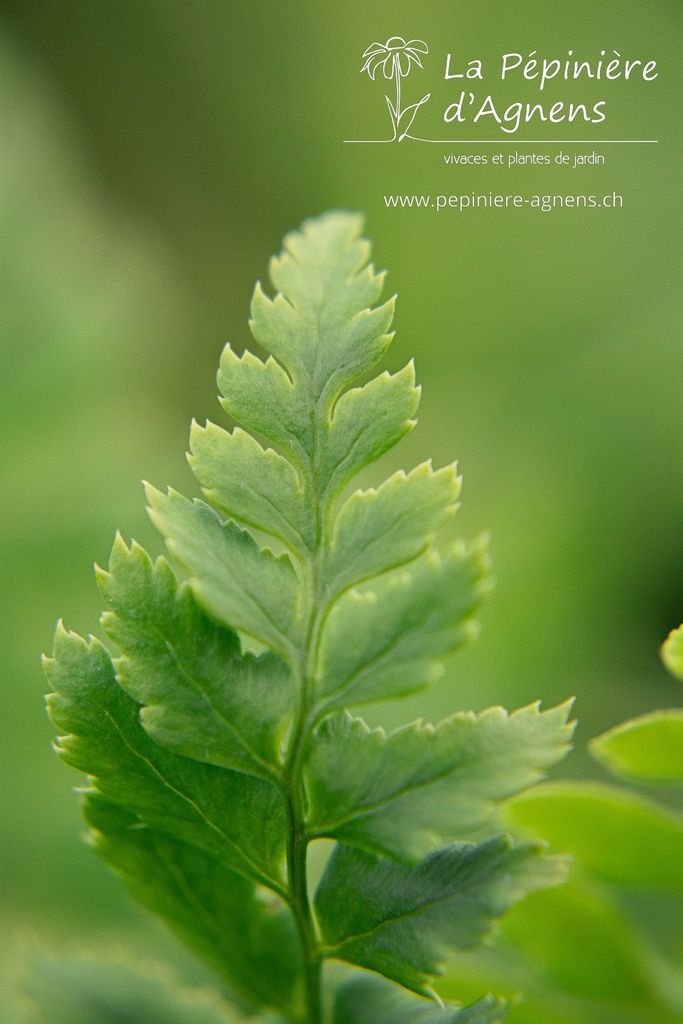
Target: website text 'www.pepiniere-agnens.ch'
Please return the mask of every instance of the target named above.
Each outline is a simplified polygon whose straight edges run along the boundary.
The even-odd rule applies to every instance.
[[[533,208],[545,213],[560,209],[619,209],[623,207],[623,197],[615,192],[601,195],[555,194],[535,194],[528,196],[517,194],[501,194],[489,192],[483,193],[472,192],[455,195],[384,195],[385,206],[389,208],[414,208],[433,209],[437,211],[452,210],[460,213],[478,209],[488,209],[492,210]]]

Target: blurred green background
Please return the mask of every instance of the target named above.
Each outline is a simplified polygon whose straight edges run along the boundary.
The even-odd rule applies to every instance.
[[[432,456],[437,465],[458,458],[465,484],[456,531],[467,536],[490,529],[497,586],[482,615],[483,633],[432,693],[395,709],[395,719],[577,696],[578,745],[563,774],[598,774],[581,752],[587,738],[635,713],[680,703],[679,688],[659,665],[657,646],[683,618],[683,427],[680,276],[683,9],[671,0],[559,0],[551,6],[531,0],[483,0],[466,8],[441,0],[423,7],[412,0],[235,4],[225,0],[123,0],[116,4],[74,0],[4,0],[0,5],[0,168],[2,347],[0,570],[2,773],[2,913],[9,931],[87,942],[103,933],[152,951],[167,944],[162,932],[142,919],[80,840],[79,813],[69,786],[78,781],[51,755],[38,654],[50,649],[56,618],[82,633],[96,630],[99,607],[91,562],[106,562],[116,527],[159,553],[161,546],[145,516],[140,478],[196,494],[184,457],[190,418],[220,418],[213,380],[223,342],[247,345],[249,295],[286,230],[330,206],[363,210],[378,264],[391,270],[387,285],[400,295],[389,368],[396,369],[414,355],[424,392],[419,429],[382,465],[382,476]],[[569,138],[659,138],[658,146],[604,146],[601,168],[446,166],[443,147],[406,142],[389,146],[344,146],[344,138],[380,137],[389,128],[382,81],[359,74],[364,48],[397,33],[427,40],[431,54],[403,85],[412,102],[432,88],[431,112],[444,109],[457,88],[443,79],[443,60],[481,58],[491,70],[477,89],[511,101],[573,99],[575,86],[559,83],[544,93],[500,84],[492,65],[507,50],[562,57],[569,48],[594,60],[601,48],[660,64],[657,81],[585,85],[579,98],[608,98],[608,120]],[[625,198],[621,210],[442,212],[386,209],[384,194],[472,192],[617,192]],[[558,139],[557,127],[542,125],[524,138]],[[424,130],[441,127],[425,107]],[[479,137],[505,137],[482,124]]]

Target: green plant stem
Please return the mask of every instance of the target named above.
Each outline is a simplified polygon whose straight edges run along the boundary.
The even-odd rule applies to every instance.
[[[290,809],[290,835],[287,854],[287,861],[291,906],[293,912],[302,949],[306,1008],[305,1024],[322,1024],[322,959],[308,895],[307,874],[307,857],[308,837],[297,821],[295,802],[291,800]]]
[[[302,765],[305,749],[314,721],[311,716],[310,702],[317,661],[320,631],[327,609],[323,596],[320,592],[321,558],[328,532],[327,513],[324,502],[317,499],[318,543],[315,553],[306,566],[309,586],[306,614],[306,639],[299,669],[300,689],[300,701],[290,743],[285,771],[289,823],[287,851],[287,866],[289,902],[294,917],[301,946],[304,976],[306,1014],[304,1024],[323,1024],[322,995],[322,953],[308,892],[307,871],[307,852],[310,839],[306,826],[306,799],[304,790]],[[311,491],[317,494],[317,481],[314,476],[311,482]]]
[[[322,1024],[322,957],[308,892],[307,871],[307,854],[309,839],[305,823],[305,797],[302,775],[302,757],[311,727],[308,715],[308,698],[309,686],[306,672],[301,672],[301,701],[291,740],[286,770],[288,825],[287,856],[287,868],[289,903],[295,922],[300,942],[304,975],[306,1013],[305,1024]]]

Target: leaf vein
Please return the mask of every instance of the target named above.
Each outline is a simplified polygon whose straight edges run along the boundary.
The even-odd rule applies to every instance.
[[[132,754],[143,762],[163,784],[168,789],[192,808],[211,830],[238,852],[241,857],[253,868],[255,872],[267,882],[270,888],[282,896],[284,891],[281,885],[258,866],[252,858],[211,819],[191,797],[174,787],[157,767],[143,754],[132,745],[110,712],[106,711],[106,715],[120,736],[122,741]]]

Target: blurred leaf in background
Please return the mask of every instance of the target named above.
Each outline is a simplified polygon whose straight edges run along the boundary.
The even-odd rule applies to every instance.
[[[180,986],[171,972],[156,965],[134,964],[118,953],[101,955],[101,959],[81,953],[57,954],[33,949],[24,952],[19,970],[24,979],[23,996],[15,1003],[15,1018],[7,1024],[83,1024],[209,1024],[238,1024],[246,1019],[208,989],[189,990]]]
[[[94,918],[103,915],[91,897],[99,873],[78,841],[78,818],[67,788],[54,772],[49,745],[50,732],[41,710],[37,655],[47,645],[58,607],[66,607],[71,620],[93,625],[97,604],[91,583],[91,561],[110,544],[112,514],[141,522],[138,479],[151,458],[165,459],[155,440],[168,429],[158,386],[149,387],[151,347],[160,355],[163,343],[177,344],[183,316],[170,259],[158,241],[99,193],[73,142],[68,114],[50,95],[44,79],[25,55],[5,39],[0,62],[0,183],[0,209],[4,243],[0,252],[3,369],[0,420],[5,441],[0,455],[3,496],[0,524],[0,614],[4,635],[0,681],[0,713],[4,722],[2,808],[3,909],[9,913],[55,913],[63,899],[77,917],[80,908]]]
[[[633,788],[581,781],[545,784],[512,800],[503,814],[509,824],[526,835],[543,836],[554,846],[570,852],[576,862],[568,886],[532,896],[503,922],[500,948],[479,962],[454,964],[452,978],[443,988],[461,987],[460,971],[467,975],[482,969],[491,983],[508,996],[518,986],[525,990],[520,1006],[511,1009],[510,1023],[533,1024],[553,1020],[553,1024],[608,1024],[612,1021],[670,1024],[683,1020],[683,815]],[[650,712],[616,727],[590,742],[591,753],[612,773],[645,784],[683,784],[679,737],[674,734],[680,710]],[[668,665],[681,634],[674,630],[661,653]],[[681,676],[680,667],[673,658],[673,671]]]

